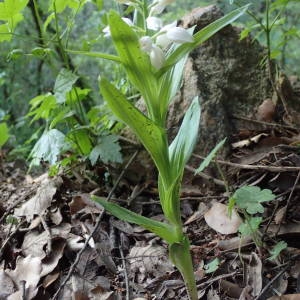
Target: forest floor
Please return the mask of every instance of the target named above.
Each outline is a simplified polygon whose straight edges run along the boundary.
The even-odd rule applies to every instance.
[[[109,166],[88,167],[84,162],[50,179],[46,173],[36,178],[28,174],[23,161],[6,162],[3,156],[0,177],[0,255],[1,259],[0,280],[0,299],[74,299],[78,300],[93,299],[186,299],[186,292],[180,274],[168,260],[167,245],[155,236],[139,227],[117,219],[104,212],[102,207],[91,200],[90,195],[95,194],[125,206],[138,213],[159,220],[164,219],[160,208],[156,180],[146,179],[137,182],[131,181],[128,167],[112,171]],[[300,171],[299,132],[290,128],[276,127],[267,127],[263,132],[244,132],[233,138],[236,142],[232,144],[232,153],[226,161],[218,160],[214,161],[223,171],[223,178],[211,169],[209,173],[194,176],[192,167],[187,167],[187,172],[181,192],[182,214],[185,231],[189,237],[197,281],[199,298],[212,300],[223,299],[281,299],[290,300],[300,299]],[[217,218],[215,210],[221,203],[228,204],[228,196],[225,187],[225,180],[233,191],[244,185],[254,185],[271,190],[277,196],[274,200],[264,203],[263,221],[254,244],[251,235],[241,238],[239,233],[223,234],[213,229],[223,224],[224,213]],[[281,241],[283,249],[274,259],[270,259],[273,249]],[[208,214],[213,214],[216,225],[207,224]]]

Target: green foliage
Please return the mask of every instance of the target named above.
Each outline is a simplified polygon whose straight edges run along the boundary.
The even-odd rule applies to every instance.
[[[99,158],[105,163],[113,162],[116,163],[122,163],[121,147],[120,147],[118,143],[117,144],[118,138],[114,135],[109,135],[107,136],[102,136],[100,139],[100,143],[99,143],[94,147],[90,153],[89,158],[91,162],[92,166],[93,164],[94,166]]]
[[[219,268],[220,261],[219,258],[215,258],[215,259],[211,261],[211,262],[206,265],[205,266],[205,272],[206,274],[213,273]]]
[[[62,69],[57,76],[54,88],[54,95],[58,104],[62,104],[65,103],[66,99],[67,93],[71,91],[73,86],[79,77],[66,69]]]
[[[226,141],[226,138],[225,138],[215,146],[213,150],[211,150],[211,151],[202,162],[198,168],[196,169],[195,174],[197,174],[203,171],[211,162],[215,157],[217,154],[217,153],[223,146]]]
[[[2,21],[5,23],[0,25],[0,42],[6,41],[10,41],[12,37],[12,34],[14,31],[19,22],[23,20],[22,10],[27,6],[29,0],[5,0],[2,2],[0,2],[0,21]]]
[[[247,236],[251,235],[256,232],[257,232],[262,221],[262,218],[260,217],[249,217],[245,222],[241,224],[239,228],[239,232],[240,232],[242,236]]]
[[[5,122],[1,122],[3,123],[0,123],[0,148],[8,141],[9,137],[9,131],[6,123]]]
[[[275,199],[275,195],[271,191],[267,189],[261,190],[259,187],[255,186],[243,186],[236,191],[232,197],[234,200],[237,206],[241,208],[246,210],[249,214],[263,213],[264,209],[261,203],[273,200]]]
[[[41,159],[42,160],[47,161],[51,164],[55,164],[58,159],[60,154],[69,147],[65,140],[65,135],[61,132],[56,129],[52,129],[43,133],[43,134],[35,145],[31,152],[30,156],[32,159],[31,165],[39,165]]]
[[[283,241],[281,241],[277,243],[270,251],[271,256],[267,259],[272,260],[274,260],[278,257],[281,252],[282,251],[287,248],[287,243]]]

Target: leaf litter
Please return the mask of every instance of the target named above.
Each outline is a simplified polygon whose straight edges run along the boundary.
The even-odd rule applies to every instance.
[[[125,299],[128,294],[130,299],[187,299],[183,281],[168,259],[167,245],[152,234],[139,227],[114,218],[108,214],[103,215],[98,229],[86,245],[87,240],[104,208],[91,200],[91,192],[105,198],[112,189],[116,176],[110,166],[96,164],[92,167],[75,167],[71,172],[50,179],[46,174],[35,179],[26,174],[26,166],[21,163],[2,163],[0,207],[1,228],[0,235],[1,250],[0,285],[0,299],[53,299],[56,291],[62,288],[56,299]],[[300,157],[298,149],[293,146],[299,135],[287,129],[250,131],[240,139],[239,135],[233,136],[233,150],[229,161],[218,160],[218,154],[214,152],[208,169],[218,161],[231,188],[231,196],[237,196],[240,209],[235,208],[229,213],[228,205],[229,195],[223,188],[201,178],[194,185],[188,175],[182,190],[182,203],[184,228],[190,239],[198,287],[199,299],[266,299],[271,300],[284,299],[289,300],[299,299],[300,265],[300,197],[297,176],[300,169]],[[156,182],[142,182],[143,189],[138,193],[133,192],[139,187],[126,175],[121,180],[112,199],[142,214],[161,221],[161,211],[158,204]],[[243,216],[241,209],[253,215],[248,227],[241,227]],[[257,246],[250,232],[257,225],[261,244]],[[105,182],[105,172],[111,172],[112,184]],[[76,255],[82,251],[81,257],[75,267]],[[238,195],[233,194],[242,186],[248,186],[239,190]],[[67,273],[75,266],[69,277]],[[267,190],[276,195],[275,199]]]

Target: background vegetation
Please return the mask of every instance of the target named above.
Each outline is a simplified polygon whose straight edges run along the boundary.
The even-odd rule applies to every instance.
[[[103,60],[70,53],[66,49],[112,53],[111,42],[102,32],[106,25],[106,13],[110,7],[126,14],[126,7],[118,4],[114,1],[88,1],[80,8],[68,8],[56,13],[48,7],[50,1],[35,1],[31,0],[23,11],[24,19],[16,28],[12,40],[5,41],[4,35],[0,35],[0,84],[0,121],[6,121],[9,127],[10,137],[8,145],[11,157],[21,156],[27,158],[33,146],[40,137],[45,129],[57,128],[63,132],[68,134],[72,145],[67,150],[77,148],[77,155],[89,156],[91,152],[99,143],[99,135],[111,135],[119,128],[114,119],[103,104],[98,87],[98,75],[104,75],[113,80],[126,93],[134,98],[135,93],[124,79],[123,71],[113,64]],[[299,75],[300,67],[297,62],[300,34],[298,17],[300,12],[300,6],[298,1],[278,0],[273,2],[272,13],[276,19],[271,35],[271,55],[288,75]],[[68,70],[69,74],[76,74],[76,97],[81,101],[69,101],[69,110],[65,109],[65,114],[61,119],[55,119],[62,107],[48,107],[44,115],[34,110],[42,103],[29,102],[39,95],[46,95],[50,92],[55,92],[55,84],[62,69]],[[194,7],[212,4],[218,4],[227,12],[250,1],[204,1],[176,0],[167,10],[163,16],[166,23],[179,18]],[[250,33],[262,43],[266,45],[266,39],[257,21],[265,22],[266,1],[252,1],[251,10],[256,19],[248,15],[240,19],[238,25],[244,26],[243,35]],[[87,145],[74,146],[77,142],[80,134],[89,136]],[[118,147],[112,157],[107,157],[102,153],[101,159],[121,161]],[[116,139],[111,137],[110,142],[117,146]],[[76,120],[77,128],[73,128]],[[100,155],[98,152],[94,160]]]

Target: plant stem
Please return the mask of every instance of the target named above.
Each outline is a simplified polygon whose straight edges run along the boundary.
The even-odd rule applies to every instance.
[[[190,252],[190,244],[188,238],[184,235],[182,241],[179,243],[175,243],[169,246],[169,254],[171,260],[181,273],[185,283],[187,291],[188,296],[190,300],[198,300],[197,289],[193,268],[192,258]]]

